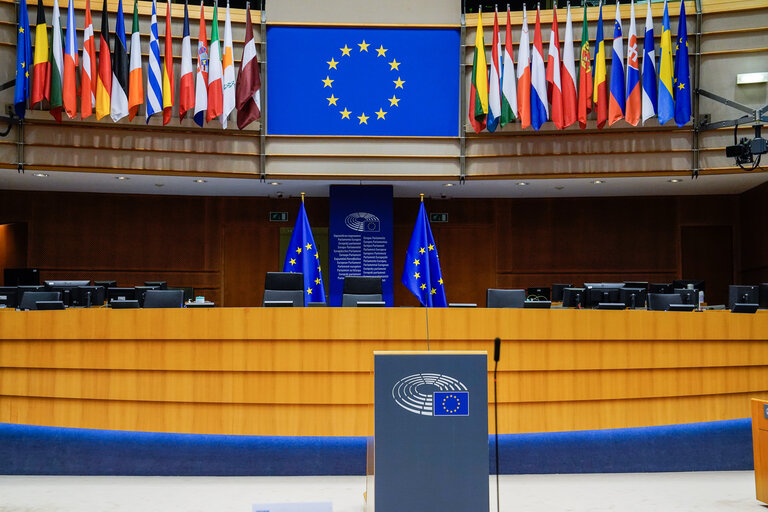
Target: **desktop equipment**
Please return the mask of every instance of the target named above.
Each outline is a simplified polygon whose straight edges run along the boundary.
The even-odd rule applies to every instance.
[[[102,286],[79,286],[73,290],[72,301],[72,307],[81,307],[102,306],[106,299],[106,289]]]
[[[698,291],[705,291],[705,280],[698,280],[684,279],[682,280],[675,280],[671,283],[673,288],[692,288]]]
[[[677,309],[675,308],[671,308],[671,305],[682,305],[682,297],[677,293],[669,293],[665,294],[659,293],[648,293],[648,309],[652,311],[669,311]]]
[[[265,278],[265,283],[262,306],[265,307],[303,307],[305,304],[303,287],[304,283],[303,273],[279,272],[267,272]]]
[[[139,300],[122,299],[110,300],[110,305],[112,309],[139,309]]]
[[[71,288],[79,286],[89,286],[92,282],[89,280],[47,280],[43,282],[47,288],[60,287],[64,287]]]
[[[106,298],[110,303],[115,300],[136,300],[136,292],[134,288],[115,287],[111,287],[106,289]]]
[[[573,288],[573,283],[567,284],[557,283],[559,284],[552,284],[551,291],[551,300],[554,302],[562,302],[563,298],[563,290],[566,288]]]
[[[526,290],[520,289],[487,289],[486,296],[486,308],[523,308],[526,300]]]
[[[66,309],[64,302],[60,301],[36,301],[37,310],[62,310]]]
[[[448,306],[450,308],[476,308],[478,304],[474,303],[449,303]]]
[[[151,286],[135,286],[135,299],[139,301],[140,307],[143,307],[146,292],[150,290],[155,290],[159,287]]]
[[[22,300],[25,293],[28,292],[40,292],[45,290],[45,287],[42,285],[18,285],[17,288],[17,303],[20,304]]]
[[[686,288],[674,288],[674,293],[679,293],[682,298],[682,304],[698,305],[699,291],[698,289]]]
[[[528,287],[527,290],[527,294],[526,301],[549,301],[551,296],[549,287]]]
[[[31,286],[36,286],[40,284],[40,277],[38,269],[34,268],[6,268],[4,271],[4,287],[15,286],[22,286],[26,285]]]
[[[620,287],[592,286],[587,287],[585,282],[585,298],[583,306],[587,308],[595,308],[601,303],[619,303],[619,291]]]
[[[624,310],[627,306],[622,302],[601,302],[597,304],[595,309],[606,310]]]
[[[562,303],[563,307],[576,308],[582,308],[584,304],[585,296],[585,288],[563,288],[563,294]]]
[[[183,290],[172,290],[152,289],[145,292],[143,303],[143,308],[183,308]]]
[[[294,307],[295,305],[293,300],[263,300],[263,307]]]
[[[167,282],[168,281],[146,281],[145,280],[144,285],[150,287],[157,287],[157,289],[164,290],[168,289]]]
[[[668,310],[669,311],[676,311],[689,312],[694,311],[697,309],[696,305],[692,304],[670,304]]]
[[[623,303],[626,307],[631,309],[642,308],[644,309],[646,305],[647,295],[647,289],[643,288],[631,288],[625,287],[620,289],[619,290],[619,301]]]
[[[19,302],[19,309],[24,310],[37,310],[37,301],[61,301],[61,293],[53,291],[26,291]]]
[[[762,310],[768,308],[768,283],[763,283],[759,285],[759,306]]]
[[[728,308],[733,309],[734,305],[738,303],[747,304],[759,304],[759,287],[755,285],[729,285],[729,295]]]
[[[757,309],[759,308],[759,304],[749,303],[735,303],[731,309],[731,313],[756,313]]]
[[[639,281],[626,281],[622,284],[624,288],[631,288],[647,290],[648,288],[649,283],[647,281],[643,282]]]
[[[169,287],[168,290],[182,290],[184,294],[184,301],[185,303],[196,300],[195,292],[193,287]]]
[[[105,289],[110,288],[116,288],[117,286],[117,281],[111,280],[101,280],[99,281],[94,281],[94,285],[97,286],[103,286]]]
[[[385,307],[387,304],[383,301],[361,300],[356,301],[356,307]]]
[[[17,307],[18,301],[18,292],[17,287],[0,287],[0,307],[13,308]]]
[[[664,294],[668,294],[673,293],[673,288],[671,284],[661,283],[649,283],[648,293]]]
[[[551,309],[551,301],[545,300],[526,300],[523,305],[524,309]]]

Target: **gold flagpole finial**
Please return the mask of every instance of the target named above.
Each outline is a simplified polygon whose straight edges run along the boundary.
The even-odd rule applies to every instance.
[[[301,193],[301,200],[303,204],[304,202],[305,196],[305,192],[301,192],[300,195]]]
[[[420,200],[423,204],[424,198],[425,193],[424,195],[424,193],[420,193]]]

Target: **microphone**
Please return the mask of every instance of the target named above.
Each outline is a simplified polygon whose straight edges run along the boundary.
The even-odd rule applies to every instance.
[[[494,341],[494,362],[498,362],[500,358],[500,349],[501,341],[499,337],[496,337]]]

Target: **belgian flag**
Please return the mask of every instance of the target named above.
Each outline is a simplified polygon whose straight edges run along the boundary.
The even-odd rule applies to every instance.
[[[49,49],[48,37],[44,6],[42,0],[38,0],[37,21],[35,32],[33,79],[31,97],[31,106],[33,108],[44,100],[50,100],[50,74]]]

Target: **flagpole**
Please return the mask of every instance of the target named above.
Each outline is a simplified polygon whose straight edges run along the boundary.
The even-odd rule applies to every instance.
[[[429,308],[427,304],[424,305],[425,309],[426,332],[427,351],[430,351],[430,346],[429,325],[428,312]],[[424,193],[420,193],[420,201],[423,205],[424,199]]]

